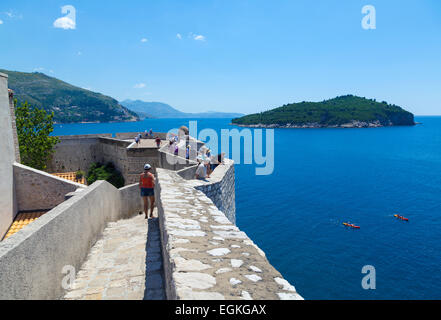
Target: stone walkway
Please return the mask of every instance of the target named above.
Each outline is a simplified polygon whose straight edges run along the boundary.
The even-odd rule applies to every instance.
[[[158,300],[165,299],[159,225],[157,218],[146,221],[143,214],[126,220],[110,223],[104,231],[102,236],[92,248],[84,264],[78,273],[74,283],[63,299],[70,300]]]

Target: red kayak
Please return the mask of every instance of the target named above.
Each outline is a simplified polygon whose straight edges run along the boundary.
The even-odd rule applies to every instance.
[[[344,223],[342,224],[348,227],[349,227],[356,229],[360,229],[360,226],[357,226],[353,224],[349,223]]]
[[[395,214],[394,217],[396,217],[396,218],[401,220],[404,221],[409,221],[409,219],[404,217],[397,214]]]

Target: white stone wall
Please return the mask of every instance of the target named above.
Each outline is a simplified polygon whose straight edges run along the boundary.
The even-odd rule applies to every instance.
[[[70,172],[75,172],[79,170],[88,171],[92,163],[100,160],[101,156],[99,148],[99,137],[106,136],[111,136],[110,134],[108,135],[91,135],[69,136],[64,136],[60,137],[60,142],[55,146],[53,155],[48,164],[46,171],[53,173]]]
[[[15,182],[17,205],[18,211],[28,211],[52,209],[64,201],[66,194],[76,191],[78,189],[85,189],[84,185],[63,179],[35,169],[16,163],[13,167]]]
[[[57,299],[62,297],[65,291],[62,285],[63,278],[67,276],[63,272],[65,266],[71,266],[78,272],[89,252],[101,235],[108,222],[130,217],[138,213],[141,209],[141,205],[138,186],[128,186],[119,190],[107,182],[103,181],[97,181],[91,186],[56,207],[38,219],[15,234],[0,243],[0,300],[14,300]]]
[[[140,195],[139,183],[129,185],[119,189],[120,196],[121,200],[121,207],[120,218],[129,218],[135,213],[143,211],[143,201]]]
[[[49,162],[46,171],[54,173],[57,172],[74,172],[78,170],[88,171],[92,163],[97,162],[104,164],[110,162],[114,164],[116,169],[121,172],[125,180],[126,185],[137,183],[139,179],[139,174],[143,172],[144,163],[150,163],[155,168],[159,165],[158,150],[155,148],[146,149],[142,148],[127,148],[132,143],[125,141],[119,140],[112,138],[110,134],[103,134],[99,135],[64,136],[60,137],[61,141],[56,145],[52,158]]]
[[[207,182],[202,180],[194,180],[190,183],[198,190],[202,191],[207,197],[211,199],[218,209],[224,213],[231,223],[236,224],[235,191],[235,178],[234,161],[225,158],[224,164],[218,166],[211,175],[210,179]]]
[[[14,186],[12,166],[15,160],[15,151],[10,110],[8,90],[8,80],[7,75],[0,74],[0,178],[0,239],[2,239],[12,222],[16,214],[16,209],[14,195]]]
[[[19,146],[16,123],[15,111],[13,94],[11,93],[9,96],[9,104],[11,119],[13,137],[15,154],[15,161],[20,163],[21,161]]]
[[[116,139],[127,140],[133,140],[134,142],[135,137],[139,135],[137,134],[142,134],[143,139],[145,139],[145,133],[144,131],[142,132],[136,132],[120,133],[116,133],[115,135]],[[155,139],[156,135],[157,136],[162,140],[165,140],[167,135],[167,133],[157,132],[153,132],[153,137],[150,137],[149,135],[148,139]],[[148,130],[150,129],[145,129]]]
[[[164,271],[168,299],[187,300],[201,299],[205,300],[264,299],[302,299],[294,287],[283,278],[280,274],[267,260],[264,252],[253,243],[246,234],[233,225],[204,193],[194,188],[190,181],[184,179],[175,172],[163,169],[158,169],[158,180],[155,193],[157,203],[161,234]]]

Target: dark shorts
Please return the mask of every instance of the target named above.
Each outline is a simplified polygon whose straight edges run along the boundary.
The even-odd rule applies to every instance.
[[[141,196],[143,197],[148,196],[146,197],[150,196],[154,196],[154,189],[152,188],[141,188]]]

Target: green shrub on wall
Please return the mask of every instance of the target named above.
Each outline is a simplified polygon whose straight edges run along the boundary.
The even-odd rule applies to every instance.
[[[116,169],[112,163],[107,163],[105,166],[100,163],[93,163],[88,172],[87,177],[87,182],[89,186],[98,180],[103,180],[107,181],[113,185],[117,188],[123,187],[125,183],[124,179],[121,173]]]

